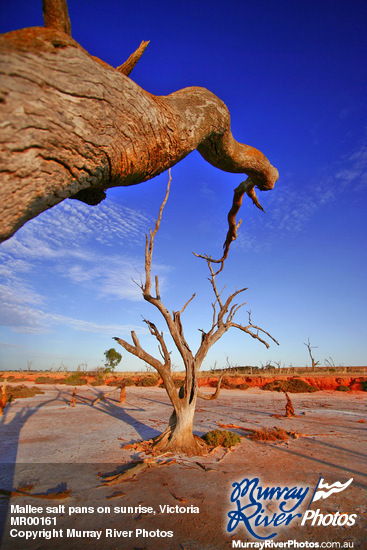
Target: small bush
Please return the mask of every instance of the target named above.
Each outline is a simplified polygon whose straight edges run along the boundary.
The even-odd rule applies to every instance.
[[[107,385],[109,386],[121,388],[134,385],[134,380],[131,378],[117,378],[108,382]]]
[[[102,378],[97,378],[89,384],[92,386],[99,386],[104,385],[104,379]]]
[[[209,446],[215,447],[220,446],[228,448],[236,445],[240,443],[241,437],[236,433],[225,430],[221,430],[217,429],[209,432],[203,435],[202,438]]]
[[[158,376],[143,376],[141,377],[135,381],[135,385],[138,386],[145,386],[143,387],[156,386],[158,383]]]
[[[367,380],[363,380],[362,383],[362,387],[363,391],[367,391]]]
[[[226,389],[235,389],[246,390],[249,386],[249,384],[245,383],[236,384],[230,377],[224,377],[222,380],[221,384],[221,388]],[[217,383],[216,381],[215,385],[216,387]]]
[[[261,389],[265,390],[282,392],[297,393],[309,393],[314,392],[319,390],[315,387],[303,380],[295,377],[290,380],[275,380],[264,385]]]
[[[238,389],[242,390],[246,390],[250,387],[249,384],[245,383],[242,383],[238,385],[237,388]]]
[[[58,382],[59,380],[56,378],[44,376],[39,376],[35,379],[35,383],[40,384],[54,384]]]
[[[288,435],[285,430],[277,427],[273,427],[275,428],[269,429],[265,428],[257,429],[252,432],[251,438],[252,440],[265,441],[288,440]]]
[[[339,385],[336,389],[338,391],[346,392],[350,391],[350,388],[347,386],[343,385]]]
[[[81,385],[86,385],[88,382],[87,378],[83,378],[83,377],[81,372],[76,372],[72,373],[67,377],[63,380],[59,382],[68,385],[72,385],[76,386]]]
[[[18,386],[6,386],[6,398],[11,400],[19,398],[23,398],[32,397],[38,394],[42,394],[45,392],[34,386],[28,387],[22,384]]]

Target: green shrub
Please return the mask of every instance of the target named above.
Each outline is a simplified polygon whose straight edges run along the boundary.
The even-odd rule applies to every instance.
[[[76,386],[81,385],[85,385],[88,383],[88,379],[84,378],[83,377],[81,372],[75,372],[70,374],[70,375],[60,382],[61,383],[68,385],[72,385]]]
[[[209,432],[203,435],[202,438],[209,446],[213,446],[215,447],[220,446],[228,448],[236,445],[241,442],[241,437],[236,433],[225,430],[221,430],[217,429]]]
[[[35,379],[35,383],[40,384],[54,384],[58,382],[58,380],[59,379],[45,376],[39,376]]]
[[[115,378],[107,383],[108,386],[116,387],[120,388],[134,385],[134,380],[131,378]]]
[[[363,391],[367,391],[367,380],[363,380],[362,383],[362,387]]]
[[[297,393],[308,393],[317,391],[319,389],[309,384],[305,381],[299,378],[293,378],[290,380],[275,380],[266,384],[262,388],[263,390],[276,391],[282,392]]]
[[[230,377],[224,377],[222,380],[221,384],[221,388],[226,389],[235,389],[246,390],[249,386],[250,388],[249,384],[245,383],[245,382],[238,384],[233,381]],[[214,381],[216,382],[211,384],[214,387],[218,386],[217,385],[217,381]]]
[[[32,397],[38,394],[42,394],[45,392],[34,386],[28,387],[22,384],[18,386],[6,386],[6,398],[11,400],[19,398],[23,398]]]
[[[336,389],[338,391],[346,392],[350,391],[350,388],[347,386],[343,385],[339,385]]]
[[[143,387],[156,386],[158,383],[158,376],[153,376],[143,376],[139,378],[135,381],[135,385],[138,386],[145,386]]]

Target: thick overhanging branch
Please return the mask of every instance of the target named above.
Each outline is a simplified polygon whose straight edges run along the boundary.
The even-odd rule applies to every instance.
[[[239,143],[231,135],[229,110],[220,99],[204,88],[193,87],[180,90],[168,96],[155,96],[143,90],[125,74],[88,54],[69,34],[66,14],[51,20],[53,1],[48,1],[45,12],[46,28],[38,27],[11,32],[0,37],[0,71],[1,75],[0,122],[2,133],[0,148],[0,170],[2,174],[2,199],[0,207],[0,240],[7,239],[28,220],[67,198],[76,198],[90,204],[96,204],[104,198],[106,188],[133,185],[149,180],[174,165],[196,148],[209,163],[222,170],[235,173],[246,173],[251,179],[252,184],[262,190],[272,189],[278,178],[278,172],[261,152],[250,146]]]

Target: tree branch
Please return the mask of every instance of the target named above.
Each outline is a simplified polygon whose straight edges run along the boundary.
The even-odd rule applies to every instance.
[[[134,332],[132,330],[131,334],[134,344],[133,345],[126,341],[120,338],[116,337],[112,338],[115,340],[127,351],[142,360],[154,367],[160,374],[163,370],[164,366],[159,360],[152,356],[141,347],[139,342]]]
[[[232,206],[228,214],[228,223],[229,227],[223,247],[224,249],[222,257],[218,260],[214,260],[211,256],[198,254],[194,253],[195,256],[204,259],[208,262],[221,264],[220,269],[215,274],[219,273],[223,270],[224,262],[228,256],[231,243],[237,238],[237,233],[242,221],[236,222],[236,216],[242,204],[242,200],[245,193],[250,197],[255,205],[264,212],[265,212],[258,200],[255,191],[255,185],[250,177],[244,181],[234,190],[234,194]]]
[[[69,17],[67,4],[66,0],[43,0],[42,5],[43,12],[44,22],[45,27],[60,31],[71,36],[71,25]]]
[[[190,302],[195,298],[196,294],[195,292],[191,297],[184,305],[180,311],[177,313],[180,315],[182,314]]]
[[[129,75],[137,63],[140,59],[147,47],[149,43],[149,41],[142,41],[140,45],[135,52],[133,52],[125,62],[121,65],[116,68],[116,70],[117,70],[123,74],[128,75]]]
[[[218,380],[217,387],[214,393],[211,395],[206,394],[200,391],[198,391],[198,397],[205,400],[214,400],[218,398],[220,391],[221,382],[224,376],[224,374],[221,374]]]
[[[166,345],[163,335],[163,333],[158,331],[157,327],[153,323],[146,319],[144,319],[144,321],[148,326],[150,333],[154,336],[155,336],[158,341],[159,342],[162,353],[161,355],[165,362],[165,365],[170,371],[171,367],[171,357]]]
[[[193,87],[178,91],[168,96],[155,96],[144,91],[124,74],[90,55],[68,35],[66,16],[57,15],[55,21],[47,15],[47,28],[38,27],[11,32],[0,37],[1,104],[0,125],[3,133],[0,148],[0,159],[2,175],[2,199],[0,207],[0,240],[7,239],[28,220],[67,198],[75,198],[90,204],[98,204],[105,196],[106,188],[133,185],[153,178],[178,162],[196,148],[209,163],[220,169],[235,173],[246,173],[260,190],[272,189],[278,178],[278,172],[259,150],[235,141],[231,133],[229,111],[220,99],[204,88]],[[66,6],[64,2],[59,3],[48,0],[44,3],[46,13],[51,14],[54,6]]]
[[[250,325],[244,326],[236,323],[230,322],[230,326],[238,329],[248,334],[253,338],[259,341],[266,346],[267,350],[270,347],[268,342],[263,338],[261,338],[259,333],[263,334],[269,338],[275,343],[279,346],[279,343],[270,333],[259,327],[255,325]],[[252,329],[257,331],[256,333],[251,330]]]
[[[156,235],[160,226],[163,210],[168,198],[172,179],[171,176],[171,171],[169,168],[169,178],[166,191],[166,194],[162,203],[160,207],[158,219],[156,220],[153,232],[150,228],[150,239],[146,233],[145,261],[145,275],[146,273],[145,283],[143,287],[143,295],[145,299],[149,301],[149,298],[151,298],[151,268],[153,251],[154,241]],[[156,300],[159,300],[159,290],[158,288]],[[156,290],[158,287],[158,278],[156,278]]]

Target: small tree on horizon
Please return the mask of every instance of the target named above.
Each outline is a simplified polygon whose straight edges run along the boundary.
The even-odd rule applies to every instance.
[[[216,277],[223,268],[230,244],[238,227],[229,220],[230,227],[227,237],[224,254],[220,261],[207,256],[199,256],[206,260],[210,273],[209,279],[214,295],[212,319],[211,327],[206,331],[199,329],[202,334],[201,343],[196,353],[192,352],[185,338],[181,320],[181,316],[196,294],[191,296],[179,311],[170,312],[163,303],[160,294],[158,276],[155,276],[155,295],[152,295],[152,279],[151,270],[154,240],[160,226],[163,210],[168,198],[171,179],[170,175],[165,196],[153,231],[146,235],[145,258],[145,281],[141,280],[139,285],[145,300],[157,308],[164,320],[185,367],[185,380],[179,391],[175,386],[172,371],[171,356],[166,344],[163,333],[149,319],[144,319],[152,336],[157,339],[160,359],[155,358],[143,349],[135,332],[131,330],[132,344],[118,337],[114,338],[124,349],[153,367],[158,371],[173,407],[168,427],[162,434],[153,439],[153,449],[163,452],[170,451],[191,454],[201,454],[206,446],[205,442],[193,434],[193,422],[197,398],[215,399],[219,393],[220,379],[217,389],[213,395],[202,394],[198,388],[198,372],[210,348],[231,328],[236,328],[269,347],[266,337],[279,344],[270,334],[252,323],[250,311],[248,314],[248,324],[244,325],[234,322],[235,316],[244,304],[233,303],[234,298],[244,292],[246,288],[238,289],[224,300],[216,285]],[[216,273],[213,266],[216,262],[222,265]],[[242,196],[246,191],[246,187],[243,187]]]
[[[122,355],[118,352],[117,352],[115,348],[109,348],[111,349],[105,351],[104,354],[106,359],[105,362],[106,371],[109,372],[115,369],[115,368],[120,362],[122,358]]]

